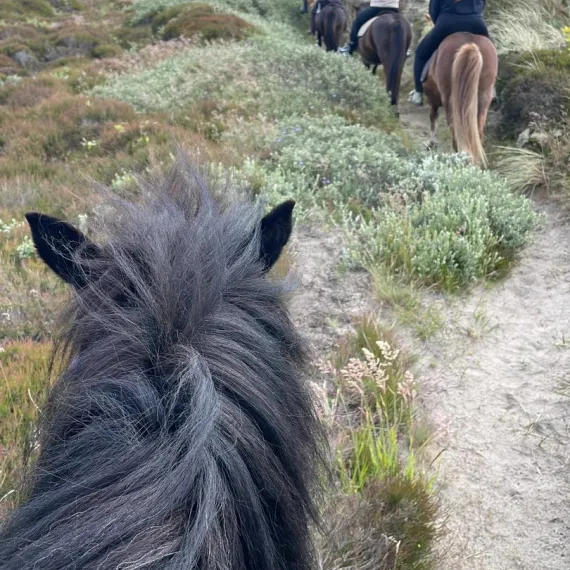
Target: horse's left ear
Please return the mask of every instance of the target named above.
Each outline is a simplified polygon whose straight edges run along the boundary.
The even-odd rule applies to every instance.
[[[291,235],[293,225],[292,212],[295,205],[295,200],[288,200],[275,208],[261,220],[261,233],[260,256],[265,266],[265,270],[269,270],[275,263],[278,259],[284,247],[287,243]]]
[[[80,248],[84,257],[92,259],[100,254],[99,248],[87,239],[85,235],[68,223],[44,214],[31,212],[24,215],[30,227],[34,244],[39,257],[62,279],[76,288],[83,288],[87,283],[85,269],[78,264],[77,254]]]

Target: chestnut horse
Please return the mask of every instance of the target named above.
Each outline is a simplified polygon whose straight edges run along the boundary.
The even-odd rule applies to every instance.
[[[451,131],[453,150],[467,153],[471,156],[472,164],[486,166],[487,162],[483,146],[484,130],[498,72],[498,59],[495,46],[487,37],[460,32],[448,36],[441,44],[430,64],[427,76],[423,84],[425,94],[430,104],[431,145],[437,145],[436,124],[440,107],[444,106],[448,125]]]
[[[406,55],[411,43],[412,35],[412,29],[410,23],[402,13],[383,13],[375,19],[368,29],[358,41],[358,51],[367,67],[373,66],[373,74],[379,64],[384,66],[386,88],[393,106],[397,106],[398,104],[402,73],[406,59]],[[369,4],[362,4],[361,9]]]

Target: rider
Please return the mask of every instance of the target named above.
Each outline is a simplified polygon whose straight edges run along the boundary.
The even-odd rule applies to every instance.
[[[350,34],[350,39],[348,44],[338,51],[342,53],[352,55],[357,48],[358,40],[358,33],[361,27],[369,20],[384,13],[399,12],[399,0],[370,0],[370,7],[363,10],[358,14],[353,22]]]
[[[444,39],[451,34],[459,32],[467,32],[478,35],[490,37],[483,16],[486,0],[430,0],[429,7],[429,14],[435,26],[421,41],[416,48],[414,64],[414,76],[415,90],[410,94],[409,101],[416,105],[423,105],[423,91],[421,79],[421,75],[425,65]]]

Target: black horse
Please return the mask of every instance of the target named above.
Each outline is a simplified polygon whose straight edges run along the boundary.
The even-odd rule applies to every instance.
[[[368,29],[358,41],[358,50],[365,64],[368,68],[372,67],[375,74],[378,65],[383,65],[385,76],[386,88],[391,100],[391,104],[397,108],[399,97],[402,73],[412,38],[412,29],[410,23],[403,14],[390,12],[379,15],[372,23]],[[366,8],[369,4],[361,4],[359,10]]]
[[[22,505],[12,513],[0,531],[0,567],[4,570],[170,569],[247,570],[309,570],[313,559],[308,523],[317,516],[311,492],[315,483],[321,437],[308,387],[301,376],[306,350],[287,314],[282,281],[265,278],[291,235],[293,201],[284,202],[262,219],[250,203],[220,206],[180,160],[169,178],[144,190],[148,197],[138,204],[119,202],[105,227],[108,239],[104,246],[96,244],[69,224],[36,212],[26,215],[39,257],[76,291],[55,353],[64,359],[64,371],[53,387],[42,415],[40,450]]]

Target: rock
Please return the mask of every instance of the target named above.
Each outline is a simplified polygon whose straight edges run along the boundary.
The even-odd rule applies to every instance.
[[[528,128],[521,133],[520,134],[517,139],[516,146],[517,148],[521,148],[525,146],[529,142],[530,138],[530,129]]]
[[[548,133],[542,132],[534,132],[530,135],[529,139],[529,143],[530,142],[536,143],[542,146],[544,146],[548,143],[549,139],[550,138]]]
[[[27,52],[23,50],[13,53],[12,58],[22,67],[34,67],[38,63],[36,58]]]

